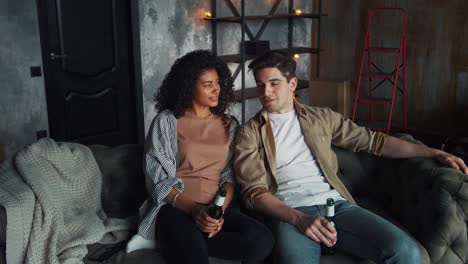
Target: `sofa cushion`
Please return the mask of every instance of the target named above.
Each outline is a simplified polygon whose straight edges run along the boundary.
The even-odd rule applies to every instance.
[[[88,258],[84,260],[84,264],[97,264],[101,263],[116,264],[152,264],[156,263],[161,264],[166,264],[167,262],[162,256],[159,250],[143,249],[126,254],[124,250],[122,250],[114,254],[113,256],[106,260],[93,260]],[[214,264],[240,264],[245,262],[238,261],[222,259],[211,257],[209,257],[209,263]],[[260,262],[247,262],[251,264],[257,263],[260,264]]]
[[[338,252],[331,256],[321,256],[320,261],[321,264],[376,264],[373,261],[356,257],[346,254]]]
[[[367,183],[369,178],[374,174],[375,168],[375,157],[367,153],[357,153],[338,147],[333,147],[334,150],[337,156],[339,166],[338,171],[338,175],[347,188],[350,193],[354,196],[361,195],[363,191],[367,190],[368,185]]]
[[[138,211],[138,209],[146,197],[145,180],[142,169],[142,156],[143,150],[141,145],[121,145],[114,148],[98,145],[94,145],[90,147],[99,166],[103,177],[102,186],[102,192],[101,196],[103,209],[107,213],[109,217],[120,218],[124,218],[131,215],[135,215]]]

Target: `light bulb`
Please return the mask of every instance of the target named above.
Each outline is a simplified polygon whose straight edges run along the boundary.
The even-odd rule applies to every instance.
[[[205,12],[204,14],[206,18],[211,18],[212,16],[211,12]]]
[[[296,15],[301,15],[302,14],[302,10],[300,9],[293,9],[293,14]]]
[[[300,55],[296,53],[294,55],[293,53],[293,58],[298,59],[300,58]]]

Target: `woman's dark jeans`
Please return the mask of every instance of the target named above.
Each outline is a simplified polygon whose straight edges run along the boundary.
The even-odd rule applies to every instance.
[[[266,258],[270,253],[274,244],[274,239],[272,234],[267,227],[256,220],[241,213],[239,209],[230,207],[225,211],[223,227],[217,235],[208,239],[206,233],[201,232],[191,217],[185,213],[178,209],[166,203],[159,212],[156,223],[156,230],[158,238],[163,244],[162,251],[163,257],[170,263],[195,263],[199,264],[208,263],[208,256],[225,259],[244,261],[257,261]]]

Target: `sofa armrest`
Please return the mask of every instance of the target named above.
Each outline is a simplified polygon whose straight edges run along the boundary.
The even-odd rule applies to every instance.
[[[437,195],[436,199],[433,204],[432,227],[428,227],[428,230],[433,230],[436,232],[427,233],[427,248],[431,250],[434,259],[433,263],[467,263],[468,259],[467,219],[468,207],[468,177],[460,172],[453,169],[440,167],[434,169],[434,174],[435,180],[433,189]]]
[[[383,159],[381,169],[376,177],[380,185],[380,195],[376,193],[373,197],[379,197],[380,202],[394,218],[398,220],[426,249],[431,259],[431,263],[445,263],[462,264],[468,260],[467,219],[466,215],[468,208],[468,177],[455,169],[443,167],[434,160],[426,158],[411,158],[413,159],[387,160]]]
[[[5,208],[1,205],[0,206],[0,264],[2,264],[6,263],[6,251],[5,253],[6,245],[6,233],[7,223],[6,212]]]

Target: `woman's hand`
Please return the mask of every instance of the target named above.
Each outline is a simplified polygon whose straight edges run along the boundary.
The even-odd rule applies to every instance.
[[[219,226],[217,230],[213,232],[208,234],[208,238],[214,237],[216,235],[220,232],[224,223],[224,218],[222,217],[218,220]]]
[[[221,229],[222,225],[225,221],[221,218],[218,222],[218,220],[214,219],[207,214],[207,207],[203,205],[197,204],[196,204],[192,207],[191,214],[191,215],[195,222],[197,226],[201,231],[209,234],[209,238],[217,234]]]

